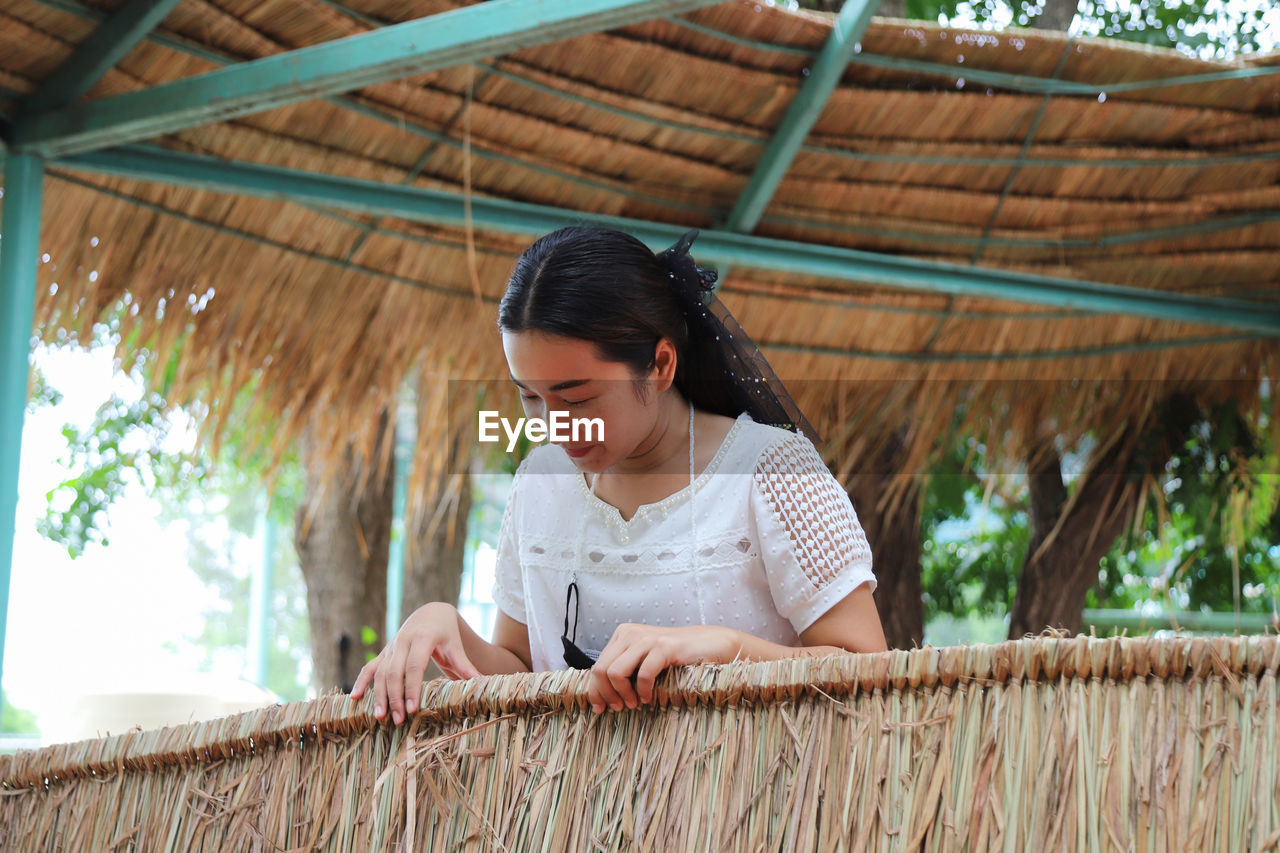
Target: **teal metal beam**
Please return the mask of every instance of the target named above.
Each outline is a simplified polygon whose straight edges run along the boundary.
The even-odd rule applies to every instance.
[[[704,261],[921,291],[994,298],[1100,312],[1114,312],[1198,324],[1216,325],[1280,335],[1280,308],[1235,300],[1188,295],[1084,281],[1015,273],[708,229],[699,237],[697,255]],[[349,210],[459,228],[466,226],[465,200],[462,194],[263,166],[153,148],[132,148],[86,153],[60,161],[60,166],[221,192],[338,207]],[[594,215],[554,207],[482,197],[471,198],[472,223],[478,228],[534,238],[583,218],[632,233],[653,246],[665,247],[679,238],[685,226],[612,216]]]
[[[17,510],[21,443],[28,392],[31,338],[33,333],[43,189],[44,165],[39,158],[11,153],[5,159],[3,212],[0,221],[0,685],[2,681],[4,652]]]
[[[1077,158],[1067,157],[1035,158],[1022,161],[1023,168],[1058,168],[1081,167],[1111,169],[1160,168],[1196,168],[1264,162],[1280,159],[1280,150],[1224,155],[1191,156],[1184,150],[1167,155],[1138,158]],[[626,118],[679,131],[761,146],[767,145],[768,140],[754,135],[655,117],[572,92],[556,89],[494,65],[485,65],[488,72],[539,92]],[[910,165],[951,165],[983,168],[1011,166],[1020,161],[1013,157],[977,157],[885,154],[805,144],[800,151],[866,162],[900,163]],[[454,147],[460,147],[462,143],[423,125],[343,96],[323,99],[339,108],[358,112],[372,119]],[[239,58],[163,32],[155,32],[146,37],[153,43],[221,66],[241,62]],[[33,0],[40,5],[89,21],[103,21],[106,15],[75,0]],[[382,22],[341,6],[331,0],[319,0],[369,26],[386,26]],[[504,159],[497,151],[491,152],[473,142],[473,154],[504,162],[517,162],[515,158]],[[727,39],[730,35],[678,18],[671,18],[680,24]],[[811,57],[807,49],[774,45],[777,50]],[[949,66],[931,65],[940,72]],[[574,179],[567,173],[562,173],[562,179]],[[16,96],[21,93],[9,91],[8,95]]]
[[[764,216],[761,221],[767,224],[796,226],[818,231],[872,236],[932,246],[944,245],[975,246],[984,241],[987,245],[1023,249],[1048,248],[1056,250],[1071,249],[1082,250],[1104,248],[1240,229],[1280,220],[1280,209],[1264,209],[1231,215],[1207,217],[1188,223],[1127,231],[1116,231],[1097,236],[1051,238],[1047,237],[998,237],[899,230],[796,217]],[[953,226],[954,223],[924,222],[922,226]]]
[[[1105,630],[1125,630],[1137,632],[1184,629],[1197,632],[1259,634],[1280,630],[1280,624],[1274,616],[1268,614],[1246,613],[1182,611],[1166,612],[1149,616],[1133,610],[1111,609],[1086,609],[1083,613],[1083,620],[1086,630],[1091,626]]]
[[[50,158],[167,134],[305,100],[486,59],[513,51],[711,5],[721,0],[541,0],[492,0],[342,39],[241,64],[156,87],[63,108],[19,121],[11,131],[10,147]]]
[[[794,98],[726,223],[727,230],[747,233],[753,231],[812,128],[822,113],[831,94],[838,85],[848,64],[869,24],[879,0],[846,0],[834,22],[832,31],[818,55],[807,78]]]
[[[891,70],[957,79],[981,85],[1026,93],[1056,96],[1077,96],[1094,98],[1103,93],[1109,94],[1143,91],[1189,85],[1254,79],[1280,74],[1280,66],[1265,66],[1133,81],[1114,81],[1110,83],[1101,83],[1048,79],[1034,76],[992,71],[961,65],[954,66],[873,54],[859,54],[850,60],[854,64]]]
[[[257,234],[199,218],[85,181],[53,167],[48,172],[52,177],[162,215],[176,219],[216,233],[227,235],[344,270],[454,298],[475,300],[474,292],[469,288],[451,288],[369,267],[265,238]],[[759,294],[747,289],[747,295],[774,295],[792,301],[879,312],[989,320],[1015,320],[1070,319],[1096,313],[1080,309],[1032,311],[948,311],[928,307],[888,305],[857,301],[834,290],[825,296],[808,293]],[[1242,335],[1159,340],[1129,345],[1116,345],[1120,349],[1094,348],[1090,352],[1103,353],[1162,350],[1182,347],[1256,340],[1266,334]],[[378,227],[372,233],[422,245],[466,249],[465,242]],[[357,228],[364,226],[363,220],[340,214],[325,206],[308,203],[303,205],[320,214]],[[1273,293],[1272,287],[1256,287],[1222,292],[1214,295],[1226,298]],[[910,353],[875,352],[874,357],[902,361],[914,361]],[[477,245],[478,252],[510,259],[508,252]],[[996,354],[987,360],[1006,360],[1019,358],[1020,352]],[[1045,358],[1041,350],[1029,351],[1028,357]],[[485,296],[484,301],[497,305],[497,298]],[[804,347],[795,351],[811,351]]]
[[[1040,125],[1048,109],[1052,95],[1046,94],[1042,97],[1036,113],[1026,134],[1018,156],[1018,160],[1008,173],[997,201],[984,226],[981,239],[976,248],[970,262],[976,264],[980,259],[985,249],[992,230],[1019,174],[1021,166],[1032,146]],[[1056,80],[1062,72],[1071,54],[1075,41],[1075,37],[1069,37],[1065,43],[1051,77]]]
[[[180,0],[130,0],[126,4],[104,21],[25,101],[22,114],[32,114],[60,108],[76,102],[167,16]]]

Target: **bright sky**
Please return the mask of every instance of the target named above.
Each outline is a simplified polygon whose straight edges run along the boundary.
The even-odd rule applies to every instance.
[[[156,520],[158,509],[139,485],[109,516],[110,547],[92,546],[76,561],[36,532],[36,521],[45,512],[45,494],[68,476],[58,461],[66,449],[60,431],[64,423],[87,424],[113,389],[125,396],[133,391],[128,379],[114,374],[109,350],[37,352],[37,360],[49,383],[66,396],[60,405],[41,409],[27,416],[23,438],[19,497],[3,676],[4,691],[13,704],[37,713],[79,691],[143,689],[172,680],[176,673],[193,671],[202,657],[198,649],[184,638],[200,634],[203,612],[215,599],[186,564],[186,525],[160,526]],[[224,662],[222,675],[237,677],[243,674]]]

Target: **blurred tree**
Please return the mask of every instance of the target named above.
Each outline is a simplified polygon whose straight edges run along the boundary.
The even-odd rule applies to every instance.
[[[1268,417],[1245,414],[1233,399],[1208,411],[1195,410],[1182,440],[1172,447],[1165,463],[1137,477],[1143,483],[1123,525],[1089,552],[1072,536],[1088,537],[1087,525],[1060,533],[1064,555],[1074,557],[1064,572],[1080,579],[1083,591],[1072,594],[1073,626],[1082,607],[1129,608],[1152,602],[1167,610],[1187,609],[1273,613],[1280,595],[1280,470]],[[1019,587],[1019,570],[1026,562],[1032,539],[1032,477],[1023,470],[998,475],[991,470],[987,448],[972,438],[958,437],[931,475],[925,492],[922,558],[925,621],[932,622],[952,616],[1011,617]],[[1062,479],[1062,470],[1076,468],[1054,455],[1063,492],[1042,482],[1053,474],[1048,462],[1041,465],[1039,490],[1057,493],[1035,499],[1059,501],[1088,486],[1080,476]],[[1063,598],[1066,578],[1055,576],[1041,584],[1039,595],[1050,602]],[[1128,462],[1130,475],[1159,456],[1157,443],[1149,437],[1141,458]],[[1028,625],[1010,626],[1009,636],[1044,627]],[[1075,451],[1086,461],[1096,448],[1096,442]],[[1039,530],[1051,527],[1050,521],[1040,521]]]
[[[1084,470],[1069,492],[1063,477],[1061,457],[1051,436],[1027,461],[1029,542],[1019,573],[1009,629],[1011,639],[1056,626],[1079,632],[1086,594],[1096,581],[1099,561],[1130,526],[1150,482],[1186,442],[1199,412],[1194,399],[1177,393],[1161,401],[1149,416],[1118,423],[1110,434],[1098,438]]]
[[[1226,3],[1215,0],[1138,0],[944,0],[886,0],[877,6],[876,16],[924,20],[959,26],[1017,26],[1114,38],[1176,49],[1197,55],[1225,57],[1266,49],[1275,43],[1275,34],[1266,34],[1264,17],[1271,5],[1265,0]],[[839,11],[845,0],[799,0],[798,6],[825,11]]]
[[[77,557],[91,544],[107,545],[106,512],[130,483],[139,483],[166,508],[166,520],[184,520],[195,530],[219,516],[238,534],[250,535],[261,514],[264,483],[272,483],[271,515],[280,528],[294,528],[296,549],[278,544],[272,610],[278,632],[269,652],[269,687],[286,698],[300,698],[308,671],[316,690],[349,689],[362,664],[384,644],[387,562],[391,520],[392,466],[363,481],[349,464],[340,470],[306,462],[306,456],[291,452],[281,460],[271,460],[253,425],[263,422],[242,412],[223,415],[226,426],[218,456],[202,442],[191,452],[174,452],[167,442],[175,415],[165,396],[167,380],[131,401],[115,395],[102,406],[90,426],[63,428],[68,447],[64,465],[74,474],[49,493],[46,513],[38,523],[39,532]],[[200,642],[211,649],[244,647],[247,637],[249,579],[237,570],[231,544],[191,541],[189,559],[193,570],[218,593],[225,608],[208,613]],[[408,532],[417,539],[406,548],[405,603],[421,604],[418,597],[436,590],[456,601],[466,532],[448,540],[448,525],[424,525]],[[139,388],[153,355],[140,350],[134,374]],[[470,495],[455,491],[452,499],[464,524]],[[116,344],[110,323],[97,331],[99,344]],[[253,397],[252,387],[242,390],[237,406],[243,408]],[[309,517],[299,510],[310,501],[314,509]],[[192,419],[200,421],[206,413],[193,410]],[[51,400],[55,388],[40,392]]]
[[[1249,418],[1231,400],[1205,413],[1157,483],[1165,502],[1148,501],[1140,510],[1139,522],[1101,561],[1099,577],[1087,600],[1088,606],[1126,608],[1147,600],[1160,601],[1168,610],[1181,609],[1275,613],[1280,594],[1280,463],[1268,418]]]
[[[195,575],[216,593],[220,607],[206,612],[201,633],[188,638],[204,651],[206,667],[219,656],[244,653],[248,628],[249,576],[240,568],[242,539],[253,536],[266,508],[277,525],[291,523],[292,508],[300,498],[297,459],[289,455],[272,473],[275,488],[268,508],[262,498],[268,463],[263,453],[251,451],[239,419],[231,420],[221,453],[215,459],[203,444],[189,451],[173,448],[171,438],[184,413],[172,411],[160,393],[145,393],[132,401],[114,393],[98,410],[93,421],[85,426],[65,425],[62,432],[68,447],[61,464],[74,474],[48,493],[45,513],[36,526],[44,537],[64,547],[74,559],[92,545],[109,546],[107,512],[131,484],[139,484],[159,503],[162,523],[184,523],[193,534],[188,538],[188,563]],[[272,610],[275,635],[269,651],[268,688],[286,699],[301,699],[306,693],[310,661],[301,580],[292,548],[276,546]],[[135,375],[135,386],[142,388],[142,379]]]
[[[888,437],[880,453],[851,475],[845,485],[871,549],[877,587],[874,598],[888,645],[892,648],[912,648],[922,644],[924,633],[921,580],[921,497],[915,477],[910,477],[905,493],[894,493],[895,486],[902,487],[899,476],[903,473],[904,441],[907,425]]]
[[[343,448],[336,463],[304,435],[302,455],[306,497],[295,512],[294,543],[306,583],[312,654],[317,688],[324,691],[336,685],[345,692],[349,691],[365,662],[385,645],[384,628],[387,603],[387,574],[393,511],[394,461],[383,469],[363,470],[349,448]],[[378,430],[384,441],[395,440],[384,415]]]

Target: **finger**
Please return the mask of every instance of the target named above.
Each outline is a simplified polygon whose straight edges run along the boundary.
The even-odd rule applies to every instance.
[[[627,708],[636,708],[639,701],[631,680],[636,671],[638,666],[652,648],[650,644],[639,644],[627,648],[608,665],[606,671],[610,682]]]
[[[593,708],[598,713],[603,712],[608,707],[619,711],[623,706],[623,701],[614,688],[608,675],[604,669],[598,669],[592,668],[590,682],[596,697],[593,701]]]
[[[591,682],[594,686],[601,702],[616,711],[621,709],[624,705],[624,699],[618,692],[609,674],[609,670],[619,653],[626,650],[621,648],[611,640],[591,670]],[[594,704],[596,712],[602,712],[604,708]]]
[[[658,646],[651,649],[649,653],[640,664],[636,672],[636,688],[641,702],[647,704],[653,701],[654,695],[655,680],[661,672],[676,663],[673,654],[663,646]]]
[[[365,690],[372,681],[380,657],[376,657],[370,661],[361,669],[349,695],[352,700],[359,700],[362,696]]]
[[[599,713],[603,712],[605,705],[605,700],[596,683],[596,678],[593,672],[587,683],[587,699],[594,712]]]
[[[385,657],[380,657],[375,663],[373,683],[374,711],[374,717],[380,720],[384,718],[387,706],[386,675],[387,662]]]
[[[417,709],[427,666],[431,659],[431,653],[422,654],[422,644],[420,643],[410,650],[406,660],[406,667],[404,675],[404,699],[406,715],[414,713]]]
[[[402,646],[394,651],[386,671],[387,707],[393,721],[397,726],[404,720],[404,695],[408,650]]]

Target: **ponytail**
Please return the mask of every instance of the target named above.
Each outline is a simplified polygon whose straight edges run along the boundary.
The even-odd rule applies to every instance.
[[[642,242],[625,232],[589,226],[570,226],[541,237],[520,256],[499,306],[498,324],[505,332],[538,331],[592,342],[603,359],[628,365],[637,376],[653,368],[657,342],[664,337],[672,340],[678,354],[674,386],[698,409],[734,417],[746,411],[755,421],[806,433],[815,444],[820,440],[754,343],[715,295],[716,271],[699,267],[688,253],[698,231],[687,231],[675,245],[655,255]]]

